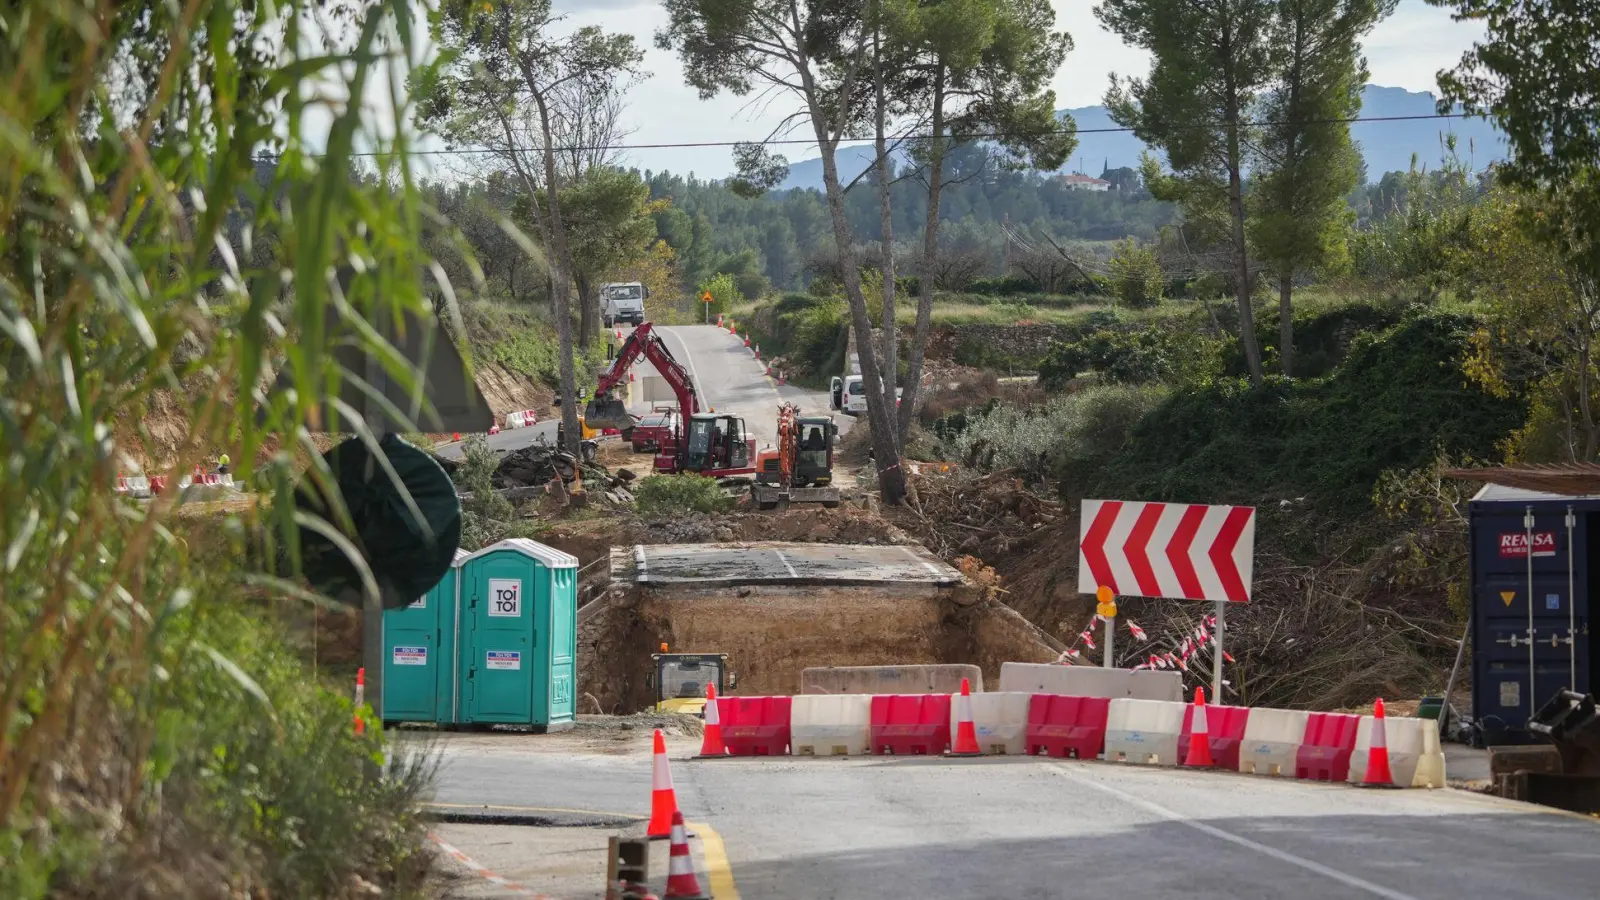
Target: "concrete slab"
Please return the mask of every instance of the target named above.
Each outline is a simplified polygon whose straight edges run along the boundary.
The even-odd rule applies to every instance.
[[[846,585],[909,584],[952,586],[961,583],[961,574],[920,547],[861,545],[809,544],[769,542],[737,544],[637,545],[628,553],[613,553],[613,579],[643,585],[698,584],[789,584]]]

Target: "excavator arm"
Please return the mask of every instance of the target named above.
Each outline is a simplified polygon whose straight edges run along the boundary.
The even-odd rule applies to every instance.
[[[622,428],[632,424],[624,403],[614,396],[614,392],[625,383],[630,370],[642,358],[648,360],[666,381],[677,399],[681,419],[700,412],[699,398],[689,373],[672,355],[659,335],[655,333],[652,323],[646,322],[636,327],[624,342],[611,366],[598,379],[595,396],[586,409],[586,420],[596,427],[611,427]]]

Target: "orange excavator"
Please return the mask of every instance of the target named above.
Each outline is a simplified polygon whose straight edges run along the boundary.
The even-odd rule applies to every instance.
[[[793,402],[779,406],[777,425],[777,448],[764,450],[757,456],[755,478],[751,486],[752,498],[760,509],[772,509],[781,504],[815,502],[831,509],[840,505],[840,490],[833,485],[832,472],[834,443],[838,432],[832,418],[827,416],[802,416]]]

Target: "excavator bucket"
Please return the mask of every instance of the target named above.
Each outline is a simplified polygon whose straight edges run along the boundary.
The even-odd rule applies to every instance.
[[[602,397],[590,401],[586,406],[584,416],[589,427],[596,429],[622,429],[631,427],[633,422],[624,402],[616,398]]]

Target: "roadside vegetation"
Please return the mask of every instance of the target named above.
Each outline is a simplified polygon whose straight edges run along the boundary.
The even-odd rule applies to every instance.
[[[303,385],[334,385],[352,377],[333,356],[336,345],[381,352],[384,342],[361,324],[377,310],[426,314],[433,306],[416,274],[427,269],[418,223],[425,211],[408,172],[404,138],[366,130],[359,113],[320,95],[360,95],[386,56],[412,58],[394,23],[413,15],[407,3],[374,2],[339,7],[350,38],[330,48],[306,32],[324,4],[199,0],[187,4],[131,3],[103,16],[82,5],[21,1],[0,12],[0,72],[11,87],[0,99],[0,247],[0,448],[9,468],[0,490],[0,897],[421,897],[431,864],[418,806],[432,782],[427,756],[403,754],[352,697],[355,671],[319,669],[289,624],[316,606],[335,606],[296,575],[302,532],[340,533],[336,526],[293,507],[292,486],[302,468],[327,475],[310,430],[325,427],[329,412],[314,390],[257,398],[278,365],[297,373]],[[263,500],[190,516],[172,490],[144,503],[112,490],[131,464],[115,436],[123,413],[157,408],[157,395],[184,427],[173,451],[177,473],[231,455],[236,474],[266,491]],[[315,157],[300,141],[300,121],[314,108],[333,119]],[[356,144],[378,151],[365,177],[354,177]],[[392,363],[386,373],[400,385],[415,384],[416,372]],[[120,424],[150,439],[140,420]]]

